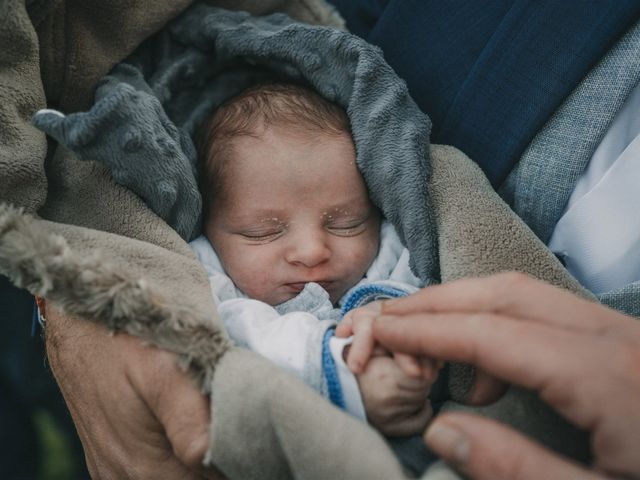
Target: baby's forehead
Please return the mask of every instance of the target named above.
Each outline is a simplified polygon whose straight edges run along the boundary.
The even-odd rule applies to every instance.
[[[349,131],[327,133],[288,123],[278,123],[274,125],[262,125],[248,134],[226,139],[224,158],[217,159],[224,163],[223,173],[218,176],[216,188],[224,192],[226,199],[245,203],[245,197],[252,196],[259,201],[263,199],[268,203],[278,201],[278,193],[290,201],[313,194],[326,200],[328,190],[330,200],[342,201],[345,207],[340,208],[336,205],[325,201],[328,216],[344,215],[350,208],[344,199],[354,204],[368,203],[368,195],[365,183],[357,167],[355,147]],[[299,197],[292,197],[291,192],[295,192]]]
[[[280,223],[284,221],[289,208],[265,208],[258,204],[254,204],[247,208],[245,212],[236,216],[238,220],[248,219],[257,220],[263,223]],[[337,217],[353,215],[353,214],[362,213],[362,205],[346,204],[329,205],[317,212],[319,217],[329,220]],[[296,205],[287,206],[295,209]]]
[[[356,161],[355,145],[349,131],[327,133],[307,128],[303,125],[295,125],[288,123],[280,123],[272,125],[260,125],[248,134],[239,135],[226,139],[224,162],[228,169],[240,174],[265,168],[294,170],[299,169],[304,173],[321,165],[326,165],[333,169],[336,174],[346,174],[348,170],[352,175],[346,178],[357,179],[361,177]]]

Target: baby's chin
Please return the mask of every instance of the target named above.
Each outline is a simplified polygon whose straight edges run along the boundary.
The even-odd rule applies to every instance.
[[[294,288],[281,287],[275,291],[259,295],[248,295],[249,297],[263,302],[275,307],[293,299],[299,295],[304,288],[292,289]],[[326,288],[321,285],[329,294],[332,305],[337,306],[338,302],[351,286],[337,286],[337,285]]]
[[[260,295],[256,295],[246,294],[249,298],[263,302],[273,307],[283,304],[299,295],[299,293],[291,292],[282,292],[276,291],[274,292],[270,292]]]

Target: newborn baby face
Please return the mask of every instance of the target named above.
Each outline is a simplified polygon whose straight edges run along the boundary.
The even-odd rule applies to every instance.
[[[283,127],[269,127],[259,136],[244,136],[233,139],[231,155],[221,191],[213,206],[204,229],[218,254],[227,273],[239,289],[252,298],[276,305],[295,297],[309,281],[317,283],[327,290],[333,303],[363,277],[377,253],[379,241],[379,216],[368,197],[364,182],[355,164],[355,152],[351,138],[346,132],[342,136],[292,132]]]

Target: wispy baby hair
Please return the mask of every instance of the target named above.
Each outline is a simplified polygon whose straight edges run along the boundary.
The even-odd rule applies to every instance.
[[[269,83],[251,87],[228,100],[215,110],[201,126],[196,137],[196,147],[198,152],[200,187],[203,198],[204,217],[207,217],[208,209],[223,185],[225,168],[231,149],[232,140],[240,136],[259,136],[267,127],[276,126],[290,128],[295,131],[313,134],[318,133],[337,135],[350,131],[349,119],[342,108],[330,102],[311,89],[300,85],[288,83]]]

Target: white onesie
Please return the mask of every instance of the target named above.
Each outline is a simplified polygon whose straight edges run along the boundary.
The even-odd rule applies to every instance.
[[[259,353],[292,373],[317,391],[362,420],[366,418],[356,379],[345,364],[342,355],[343,347],[352,340],[332,336],[332,330],[346,311],[378,298],[388,298],[412,293],[424,285],[409,269],[409,252],[403,246],[391,223],[383,222],[381,226],[380,247],[377,255],[363,279],[346,293],[338,302],[339,308],[334,308],[326,291],[319,284],[309,283],[295,298],[274,307],[260,301],[249,298],[234,285],[232,280],[227,276],[217,255],[206,237],[201,236],[189,243],[208,274],[214,299],[220,316],[232,340],[238,345]]]

